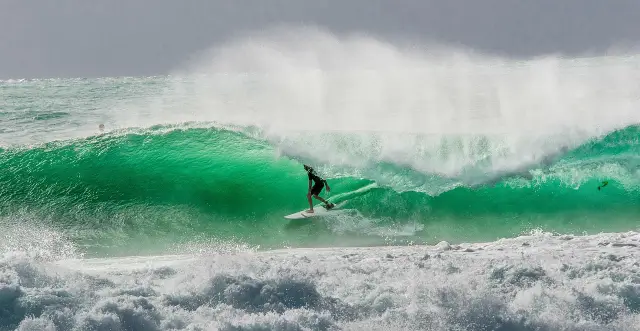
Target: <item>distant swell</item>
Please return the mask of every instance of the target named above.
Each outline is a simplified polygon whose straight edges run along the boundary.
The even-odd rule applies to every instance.
[[[635,215],[640,211],[637,174],[639,162],[637,158],[639,127],[630,126],[553,157],[549,163],[540,163],[471,185],[465,179],[420,172],[391,164],[370,164],[358,169],[317,164],[331,182],[333,201],[348,200],[345,211],[334,219],[304,224],[284,221],[283,216],[305,208],[306,179],[301,163],[305,157],[279,156],[271,141],[258,138],[255,132],[232,131],[215,128],[179,128],[157,127],[146,130],[116,133],[70,141],[54,142],[31,148],[3,149],[0,154],[0,211],[4,219],[37,219],[57,228],[63,228],[82,244],[107,247],[145,242],[149,246],[196,238],[214,238],[240,241],[266,247],[361,244],[425,242],[493,239],[500,236],[511,236],[536,229],[560,232],[632,229],[636,227]],[[422,183],[424,190],[408,189],[401,184],[409,180]],[[392,184],[376,182],[376,176],[396,179]],[[361,178],[351,175],[359,172],[372,174],[371,178]],[[425,193],[443,188],[444,192],[434,195]],[[601,190],[596,189],[604,180],[609,184]],[[447,183],[439,188],[436,183]]]

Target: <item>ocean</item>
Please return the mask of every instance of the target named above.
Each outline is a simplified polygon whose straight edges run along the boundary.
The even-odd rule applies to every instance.
[[[323,33],[308,33],[237,40],[202,55],[168,75],[149,77],[18,79],[0,81],[0,330],[612,330],[640,330],[640,56],[634,54],[573,58],[552,56],[518,60],[441,47],[398,46],[368,37],[337,38]],[[332,186],[320,195],[346,205],[328,217],[289,221],[282,217],[306,208],[307,177],[302,164],[311,164]]]

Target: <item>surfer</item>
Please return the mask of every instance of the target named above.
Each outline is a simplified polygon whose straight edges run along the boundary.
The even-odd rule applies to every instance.
[[[313,168],[307,165],[304,165],[304,169],[307,171],[309,180],[308,185],[309,188],[307,196],[310,207],[311,208],[305,212],[310,213],[314,213],[312,200],[312,196],[324,203],[327,210],[333,208],[335,205],[318,196],[326,184],[327,192],[330,192],[330,188],[327,182],[316,174]],[[312,180],[315,183],[312,187]]]

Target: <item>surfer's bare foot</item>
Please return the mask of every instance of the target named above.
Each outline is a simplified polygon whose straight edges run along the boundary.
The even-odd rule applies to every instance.
[[[305,211],[307,213],[314,213],[314,210],[312,209]]]

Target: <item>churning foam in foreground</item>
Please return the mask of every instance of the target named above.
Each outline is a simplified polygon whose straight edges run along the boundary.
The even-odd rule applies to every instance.
[[[234,253],[216,253],[215,249],[201,254],[79,260],[69,259],[50,262],[15,253],[2,255],[0,261],[0,330],[226,330],[526,330],[625,331],[640,330],[640,269],[636,258],[640,253],[640,235],[634,232],[580,237],[551,235],[542,233],[488,243],[452,245],[442,242],[435,246],[372,248],[342,248],[256,252],[238,250]]]

